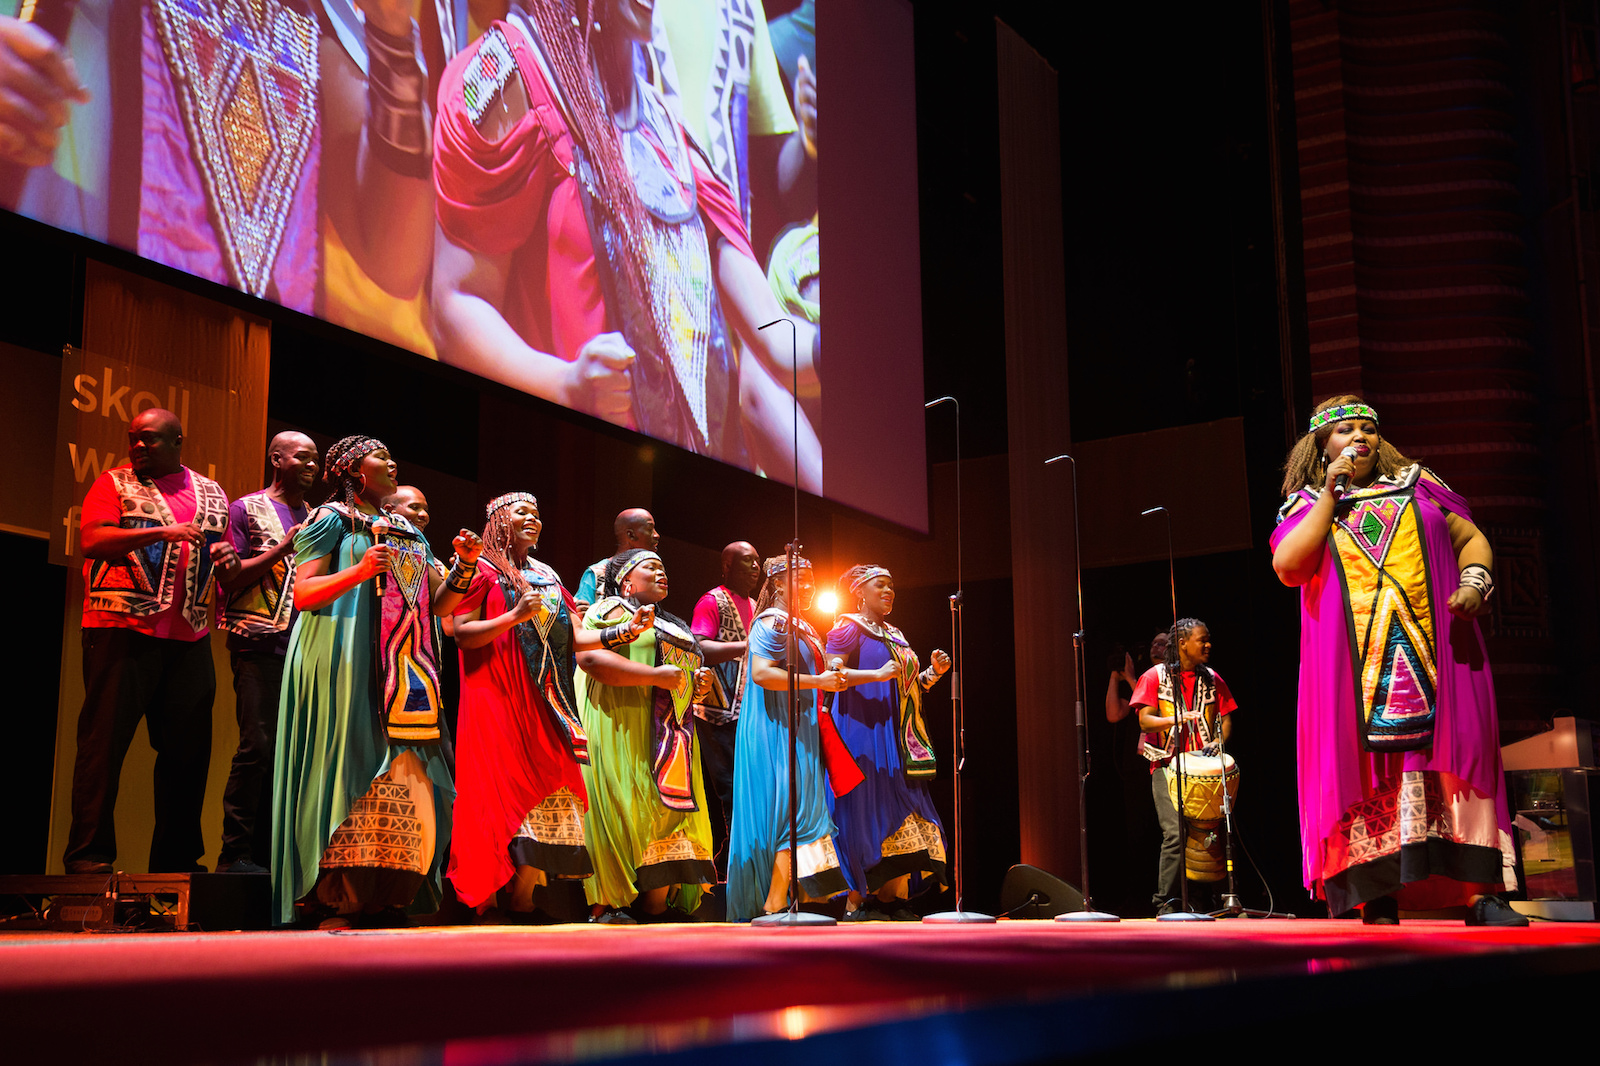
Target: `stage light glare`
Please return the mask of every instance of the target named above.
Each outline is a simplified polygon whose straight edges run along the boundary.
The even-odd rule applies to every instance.
[[[819,613],[831,616],[837,613],[838,607],[838,596],[833,590],[824,590],[817,594],[815,602],[816,609]]]

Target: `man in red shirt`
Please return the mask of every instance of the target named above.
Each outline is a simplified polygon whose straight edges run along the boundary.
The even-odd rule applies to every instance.
[[[1178,816],[1169,796],[1167,775],[1161,771],[1178,751],[1213,750],[1231,737],[1231,714],[1237,706],[1224,679],[1206,666],[1212,652],[1208,628],[1196,618],[1179,619],[1169,639],[1169,649],[1176,645],[1178,670],[1171,670],[1173,660],[1170,649],[1167,663],[1155,664],[1140,677],[1128,703],[1137,712],[1141,731],[1145,734],[1144,753],[1151,762],[1152,796],[1163,837],[1158,869],[1158,888],[1152,899],[1160,914],[1179,908],[1180,878],[1184,876],[1184,849]],[[1173,685],[1170,674],[1180,674],[1182,685]]]
[[[68,873],[110,873],[117,854],[114,811],[122,764],[140,719],[145,719],[157,758],[154,771],[156,820],[149,860],[150,872],[196,872],[205,849],[200,824],[210,750],[215,675],[209,642],[209,613],[214,567],[229,574],[241,564],[226,538],[228,502],[219,485],[181,465],[182,427],[170,411],[152,408],[136,414],[129,427],[129,465],[106,471],[92,485],[82,507],[80,538],[86,559],[82,665],[86,697],[79,717],[72,794],[72,822],[64,859]]]

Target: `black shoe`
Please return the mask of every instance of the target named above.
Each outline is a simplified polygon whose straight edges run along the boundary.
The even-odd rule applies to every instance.
[[[1530,925],[1529,919],[1516,911],[1496,895],[1485,895],[1472,905],[1465,918],[1465,924],[1470,926],[1525,927]]]
[[[1399,910],[1397,902],[1392,896],[1385,896],[1363,903],[1361,910],[1363,924],[1372,925],[1399,925]]]
[[[354,916],[353,925],[358,928],[369,929],[393,929],[408,928],[411,922],[401,906],[390,906],[377,911]]]
[[[635,918],[621,908],[607,907],[606,910],[596,915],[592,915],[589,920],[592,924],[611,925],[634,925],[638,924]]]
[[[113,863],[94,860],[75,860],[65,863],[66,873],[70,875],[103,875],[108,876],[114,873]]]
[[[268,870],[248,858],[240,858],[224,863],[219,863],[216,869],[216,873],[245,874],[268,874]]]
[[[921,916],[902,903],[889,910],[883,912],[883,917],[890,921],[911,922],[921,922]]]

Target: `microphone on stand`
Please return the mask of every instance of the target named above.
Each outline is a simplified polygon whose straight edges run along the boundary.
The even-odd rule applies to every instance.
[[[382,546],[386,544],[391,525],[387,518],[381,514],[372,521],[372,528],[375,544]],[[386,593],[387,576],[389,567],[387,565],[377,573],[377,589],[380,600]]]
[[[1351,477],[1349,473],[1337,475],[1333,489],[1334,499],[1340,499],[1347,493]],[[1358,457],[1358,451],[1354,445],[1347,445],[1341,452],[1341,457],[1352,459]]]

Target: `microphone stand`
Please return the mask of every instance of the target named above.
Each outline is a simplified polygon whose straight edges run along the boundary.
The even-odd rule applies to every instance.
[[[1174,743],[1175,753],[1172,759],[1178,778],[1178,801],[1174,805],[1178,820],[1180,845],[1180,889],[1181,911],[1157,914],[1157,921],[1214,921],[1212,914],[1193,912],[1189,904],[1187,855],[1188,823],[1184,809],[1185,805],[1184,764],[1181,754],[1186,750],[1188,733],[1193,729],[1193,723],[1175,721],[1172,728],[1174,738],[1185,737],[1184,743]],[[1160,512],[1166,516],[1167,540],[1169,563],[1169,583],[1173,624],[1172,642],[1178,641],[1175,584],[1175,569],[1170,511],[1165,506],[1157,506],[1141,511],[1143,517]],[[1179,651],[1179,676],[1172,680],[1175,701],[1173,714],[1178,715],[1183,710],[1181,650]]]
[[[828,926],[837,924],[832,917],[799,910],[797,766],[797,729],[799,714],[798,674],[799,660],[798,618],[795,567],[801,551],[799,540],[799,442],[798,371],[796,347],[796,328],[792,319],[781,318],[757,327],[762,331],[781,322],[790,326],[793,415],[793,536],[787,547],[787,567],[785,573],[787,628],[785,647],[788,687],[789,869],[788,910],[754,917],[751,925],[769,927]]]
[[[924,924],[989,924],[997,922],[993,916],[963,909],[963,833],[961,775],[964,765],[964,694],[962,680],[964,648],[962,557],[961,471],[959,417],[959,402],[951,395],[925,402],[925,410],[947,403],[955,405],[957,574],[957,590],[949,599],[951,611],[951,639],[953,660],[951,692],[954,758],[953,789],[954,798],[952,843],[954,909],[923,916]]]
[[[1075,565],[1075,581],[1078,613],[1077,628],[1073,634],[1075,685],[1074,695],[1080,766],[1078,777],[1079,804],[1080,870],[1084,903],[1083,910],[1063,913],[1055,916],[1057,923],[1120,922],[1120,916],[1096,909],[1090,891],[1087,813],[1087,781],[1091,772],[1091,754],[1087,739],[1086,706],[1085,641],[1081,563],[1081,539],[1079,531],[1078,484],[1075,459],[1070,454],[1061,454],[1045,461],[1046,467],[1066,459],[1072,468]]]

